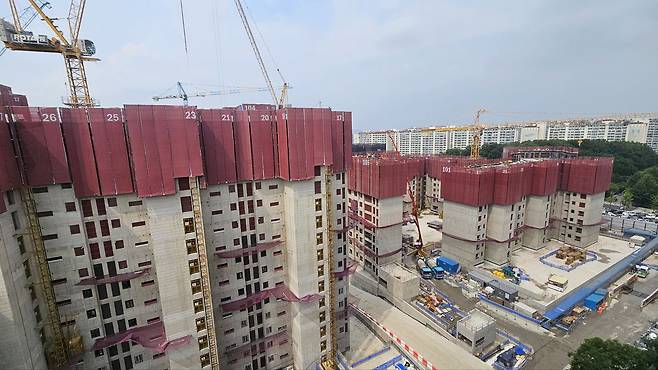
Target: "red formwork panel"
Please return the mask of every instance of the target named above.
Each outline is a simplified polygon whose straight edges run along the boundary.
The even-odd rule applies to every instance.
[[[169,142],[169,148],[165,145],[159,146],[161,153],[161,158],[165,158],[167,150],[170,150],[173,174],[175,178],[197,176],[203,176],[203,166],[201,150],[200,133],[198,115],[196,107],[173,106],[154,106],[153,111],[154,118],[158,125],[166,127],[166,130],[158,130],[158,134],[162,135],[162,139],[161,143]]]
[[[156,135],[157,131],[165,131],[163,125],[157,125],[153,116],[153,106],[125,106],[124,109],[130,150],[136,190],[139,197],[145,197],[172,194],[176,191],[173,182],[168,180],[173,177],[170,154],[164,158],[160,158],[160,148],[162,137]]]
[[[94,150],[86,109],[78,108],[73,109],[63,108],[60,111],[66,151],[74,187],[75,193],[78,198],[85,197],[92,197],[101,195]]]
[[[59,114],[56,108],[44,108],[12,107],[11,110],[21,150],[26,181],[29,186],[44,186],[52,184],[59,184],[71,182],[61,129]]]
[[[346,153],[344,139],[345,141],[345,112],[332,112],[331,127],[332,134],[331,135],[333,151],[332,156],[333,154],[332,164],[335,172],[342,172],[344,169],[344,164]]]
[[[594,188],[595,193],[601,192],[609,190],[610,185],[612,177],[613,169],[613,158],[598,158],[598,165],[595,183]]]
[[[276,122],[277,144],[278,161],[279,161],[277,176],[285,180],[290,180],[290,159],[287,122],[289,115],[287,109],[276,110]]]
[[[449,171],[443,173],[442,186],[442,195],[445,200],[472,206],[480,206],[493,203],[493,199],[495,174],[495,170],[491,168],[484,169],[464,168],[451,167]]]
[[[0,109],[0,199],[2,199],[1,193],[15,188],[21,185],[21,179],[17,159],[12,144],[10,128],[8,123],[5,119],[5,115]]]
[[[562,160],[561,162],[560,160],[559,171],[559,184],[558,186],[560,190],[567,190],[569,182],[571,162],[566,160]]]
[[[263,110],[267,110],[274,111],[276,108],[276,106],[271,104],[260,104],[246,103],[244,104],[238,105],[238,106],[234,108],[239,111],[250,111]]]
[[[12,95],[13,95],[11,87],[4,85],[0,85],[0,106],[9,106],[14,105],[10,102],[12,102]]]
[[[92,108],[88,110],[90,126],[101,193],[103,196],[125,194],[134,192],[133,182],[124,124],[123,112],[121,108]]]
[[[494,192],[493,203],[500,205],[510,205],[520,201],[523,196],[523,172],[519,166],[512,166],[508,167],[499,167],[495,168],[494,187]]]
[[[224,108],[226,109],[203,109],[199,110],[202,122],[203,143],[205,158],[207,183],[212,185],[228,183],[233,183],[237,181],[237,170],[235,148],[234,132],[233,127],[236,115],[235,109]]]
[[[253,171],[254,179],[258,180],[267,179],[271,179],[275,177],[275,159],[274,154],[276,149],[274,141],[275,136],[274,111],[268,110],[256,110],[254,111],[249,111],[249,119],[251,127],[251,143],[253,163]]]
[[[343,131],[343,146],[344,144],[342,163],[345,170],[349,169],[349,165],[351,164],[352,150],[352,112],[344,112]]]
[[[198,120],[198,113],[195,107],[155,106],[139,106],[129,105],[125,108],[128,137],[132,155],[136,186],[138,195],[144,197],[173,194],[175,190],[174,178],[203,175]]]
[[[29,106],[27,96],[19,94],[13,94],[11,98],[11,105],[14,106]]]
[[[237,174],[238,181],[254,180],[254,172],[253,165],[251,136],[248,111],[244,110],[242,111],[236,111],[236,121],[234,124],[234,133],[236,154]]]
[[[559,180],[560,162],[553,160],[546,160],[532,164],[532,182],[530,194],[540,196],[546,196],[552,194],[557,190]]]
[[[612,172],[612,160],[608,158],[580,158],[566,161],[569,169],[569,176],[566,188],[565,190],[573,192],[591,194],[602,192],[608,190]]]
[[[302,180],[314,177],[313,156],[309,154],[314,150],[311,139],[312,131],[310,124],[307,128],[305,121],[303,109],[297,108],[291,108],[286,110],[288,115],[287,124],[290,176],[290,180]]]
[[[307,108],[303,110],[308,127],[309,122],[312,130],[313,145],[312,146],[313,164],[316,166],[329,165],[334,163],[332,146],[332,113],[329,109],[317,108]],[[336,168],[334,164],[334,171],[339,172]]]

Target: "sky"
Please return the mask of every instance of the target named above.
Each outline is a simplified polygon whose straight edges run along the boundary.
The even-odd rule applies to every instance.
[[[478,108],[488,109],[481,119],[486,123],[622,113],[658,111],[658,0],[531,0],[423,0],[419,1],[389,0],[243,0],[274,85],[282,85],[277,67],[290,85],[289,104],[302,107],[329,107],[353,112],[354,131],[471,123]],[[234,87],[262,87],[266,85],[232,0],[183,0],[188,49],[186,53],[179,0],[141,1],[118,0],[106,1],[90,0],[87,4],[80,37],[94,41],[100,62],[86,64],[91,94],[104,106],[141,103],[153,105],[152,96],[174,92],[176,81],[182,81],[189,93]],[[31,106],[61,105],[61,99],[68,93],[62,56],[10,51],[0,57],[0,84],[10,85],[16,93],[28,95]],[[190,103],[201,107],[229,106],[244,103],[271,103],[271,98],[264,91],[193,99]],[[64,31],[68,2],[59,0],[46,14],[62,19],[58,23]],[[52,35],[38,19],[29,28],[36,33]],[[0,16],[11,18],[6,0],[0,3]],[[15,0],[19,8],[27,7],[27,0]],[[181,100],[168,100],[161,103],[181,105]]]

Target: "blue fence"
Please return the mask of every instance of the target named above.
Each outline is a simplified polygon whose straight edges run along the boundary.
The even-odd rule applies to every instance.
[[[353,362],[350,367],[355,367],[370,360],[383,354],[389,351],[390,350],[390,346],[388,346],[384,348],[383,349],[376,352],[357,361]]]
[[[402,356],[400,355],[399,355],[394,358],[374,368],[373,370],[384,370],[392,366],[399,361],[402,360]]]

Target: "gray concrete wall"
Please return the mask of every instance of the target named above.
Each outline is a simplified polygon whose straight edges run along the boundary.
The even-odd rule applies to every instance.
[[[33,301],[30,292],[30,287],[36,290],[34,278],[38,280],[38,272],[30,258],[33,248],[29,237],[25,235],[27,223],[22,207],[19,192],[14,190],[8,198],[5,193],[0,193],[7,207],[7,211],[0,215],[0,331],[5,334],[0,336],[0,361],[3,367],[9,369],[39,369],[46,368],[44,349],[39,337],[39,332],[47,320],[45,302],[38,294]],[[34,310],[38,306],[40,311],[42,319],[38,323]],[[19,229],[15,228],[12,219],[12,212],[19,221]],[[19,240],[23,244],[24,250],[19,247]],[[24,266],[24,263],[28,264],[29,273]],[[13,204],[8,201],[11,197]]]

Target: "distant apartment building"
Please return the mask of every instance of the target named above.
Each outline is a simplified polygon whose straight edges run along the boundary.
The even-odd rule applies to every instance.
[[[333,350],[344,352],[350,347],[346,316],[348,284],[342,273],[347,267],[347,168],[351,163],[351,113],[319,109],[290,108],[277,111],[270,106],[252,105],[222,109],[164,106],[126,106],[122,108],[65,109],[11,106],[0,111],[0,243],[1,259],[0,306],[3,334],[0,351],[4,368],[32,368],[63,367],[85,369],[222,368],[226,369],[311,368],[331,355]]]
[[[568,140],[582,140],[580,139],[635,142],[648,144],[654,151],[658,151],[658,118],[651,118],[647,115],[638,115],[639,118],[627,118],[557,121],[489,126],[484,131],[481,139],[482,144],[493,143],[501,144],[537,140],[549,140],[553,139]],[[397,147],[401,154],[441,154],[450,149],[464,149],[471,144],[473,134],[465,125],[463,131],[457,126],[447,126],[445,127],[413,128],[401,130],[375,131],[358,132],[354,136],[354,143],[378,143],[387,145],[387,150],[393,150]]]

